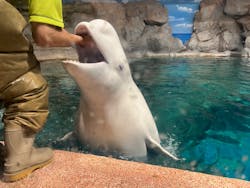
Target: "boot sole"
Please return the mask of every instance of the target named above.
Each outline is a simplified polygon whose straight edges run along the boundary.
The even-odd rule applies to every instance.
[[[54,160],[52,159],[49,160],[39,164],[34,165],[30,167],[15,173],[6,173],[2,174],[4,175],[3,177],[3,181],[8,182],[14,182],[22,179],[26,177],[36,170],[41,168],[49,164]]]

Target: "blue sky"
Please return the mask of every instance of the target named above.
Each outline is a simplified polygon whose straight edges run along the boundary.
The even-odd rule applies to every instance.
[[[162,1],[167,8],[168,9],[169,23],[172,29],[172,33],[192,33],[193,22],[194,14],[198,11],[199,5],[200,0],[183,0],[179,1],[167,0],[162,0]]]

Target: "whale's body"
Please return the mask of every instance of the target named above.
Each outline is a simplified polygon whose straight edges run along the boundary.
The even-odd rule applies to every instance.
[[[81,35],[89,34],[95,42],[95,44],[87,44],[83,47],[76,46],[78,53],[80,62],[76,61],[64,61],[64,67],[77,83],[81,92],[80,104],[77,118],[76,134],[78,138],[82,143],[95,150],[101,149],[110,152],[117,152],[127,157],[139,158],[147,156],[147,148],[152,148],[177,160],[177,158],[164,149],[160,144],[159,136],[155,122],[147,104],[143,96],[133,80],[126,57],[117,34],[113,27],[106,21],[98,19],[90,22],[82,22],[77,25],[75,29],[75,33]]]

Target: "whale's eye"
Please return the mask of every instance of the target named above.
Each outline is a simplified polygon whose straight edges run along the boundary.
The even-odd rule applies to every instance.
[[[120,71],[123,71],[124,67],[123,65],[119,65],[118,67]]]

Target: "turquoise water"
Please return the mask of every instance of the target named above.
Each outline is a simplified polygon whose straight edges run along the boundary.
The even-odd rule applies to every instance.
[[[250,180],[250,70],[250,61],[245,59],[233,58],[218,59],[204,58],[163,58],[161,59],[146,59],[134,61],[131,65],[131,69],[135,80],[145,97],[157,124],[163,146],[180,157],[187,160],[176,162],[167,158],[150,152],[147,163],[206,173],[228,177]],[[40,146],[45,146],[49,145],[54,148],[82,152],[88,152],[85,148],[74,142],[64,143],[56,140],[74,128],[75,114],[77,110],[79,97],[80,95],[77,86],[65,72],[59,63],[51,64],[45,63],[42,68],[43,72],[49,83],[50,89],[50,114],[44,129],[39,133],[36,143]]]
[[[139,61],[132,65],[133,72],[141,76],[136,80],[147,100],[152,112],[156,118],[159,132],[164,133],[172,140],[171,144],[177,145],[176,151],[181,157],[186,158],[186,162],[174,165],[181,168],[229,177],[233,177],[250,180],[250,163],[249,159],[250,155],[250,61],[233,58],[221,59],[194,59],[177,58],[173,59],[154,59]],[[158,163],[165,164],[162,161]]]

